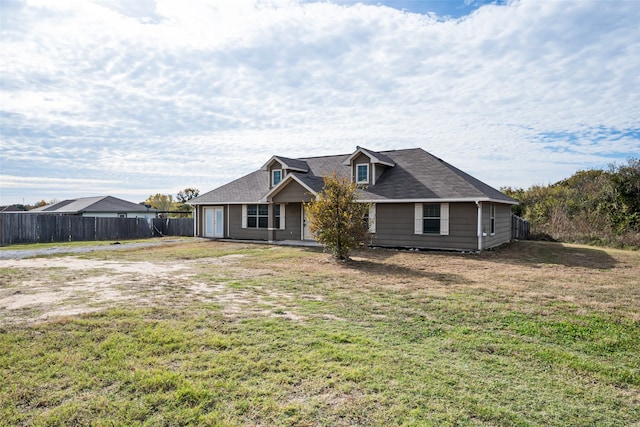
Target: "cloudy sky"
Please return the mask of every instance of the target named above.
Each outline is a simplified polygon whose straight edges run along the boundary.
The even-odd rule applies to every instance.
[[[357,145],[377,151],[420,147],[496,187],[552,183],[585,168],[602,167],[640,155],[640,8],[635,0],[367,0],[359,2],[344,0],[92,0],[0,0],[0,205],[109,194],[139,203],[154,193],[173,194],[189,186],[205,192],[258,168],[274,154],[291,157],[352,153]]]

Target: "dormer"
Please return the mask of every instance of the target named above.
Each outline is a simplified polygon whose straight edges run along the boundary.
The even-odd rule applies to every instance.
[[[395,163],[384,154],[362,148],[357,146],[357,150],[342,163],[346,166],[350,166],[352,181],[359,185],[375,185],[377,181],[387,168],[395,167]]]
[[[263,165],[262,170],[269,171],[269,188],[272,188],[278,185],[289,173],[294,172],[306,173],[310,170],[305,161],[277,156],[273,156],[268,162]]]

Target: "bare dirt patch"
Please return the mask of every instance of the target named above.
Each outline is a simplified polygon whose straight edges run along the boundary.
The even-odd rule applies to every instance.
[[[138,307],[162,305],[187,306],[195,301],[220,305],[224,314],[233,318],[241,314],[268,315],[305,320],[295,309],[297,302],[287,292],[286,285],[304,287],[291,292],[298,295],[302,292],[306,301],[323,301],[321,292],[314,293],[314,283],[339,293],[341,287],[356,285],[367,292],[398,291],[433,296],[472,291],[478,300],[502,300],[523,311],[530,302],[532,307],[562,304],[584,311],[592,309],[617,313],[633,319],[640,319],[637,308],[640,297],[640,255],[634,252],[596,249],[587,247],[533,243],[509,245],[497,251],[473,254],[407,252],[387,250],[369,250],[357,253],[349,263],[336,262],[327,255],[318,252],[259,246],[266,256],[253,257],[244,253],[230,253],[236,246],[222,243],[199,243],[198,250],[204,245],[213,252],[223,250],[228,252],[219,256],[181,257],[154,257],[155,252],[169,249],[145,249],[144,254],[135,253],[135,260],[127,259],[126,252],[106,259],[89,259],[71,255],[52,258],[0,259],[0,324],[40,321],[58,316],[75,315],[126,304]],[[264,286],[278,280],[278,286]],[[383,306],[378,315],[384,316]],[[248,250],[245,244],[239,251]]]

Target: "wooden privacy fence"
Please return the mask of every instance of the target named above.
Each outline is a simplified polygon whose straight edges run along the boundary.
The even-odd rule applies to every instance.
[[[157,235],[154,229],[155,219],[148,220],[143,218],[107,218],[18,213],[1,213],[0,218],[0,246],[23,243],[40,243],[80,241],[119,240],[147,238]],[[164,223],[162,235],[183,236],[193,236],[193,220],[181,218],[171,219],[158,219]]]
[[[529,238],[530,229],[530,225],[529,221],[525,220],[522,218],[512,213],[511,239],[525,240]]]
[[[154,236],[194,236],[194,220],[191,218],[153,218],[153,228]]]

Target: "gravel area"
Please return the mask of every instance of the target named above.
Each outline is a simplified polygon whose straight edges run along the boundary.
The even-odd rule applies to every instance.
[[[45,256],[61,254],[68,254],[85,253],[97,251],[108,251],[147,247],[179,242],[183,240],[177,239],[166,240],[151,240],[147,242],[122,243],[118,242],[107,245],[100,245],[90,246],[92,245],[71,247],[63,245],[37,249],[18,249],[14,250],[9,247],[0,249],[0,259],[21,259],[40,256]]]

